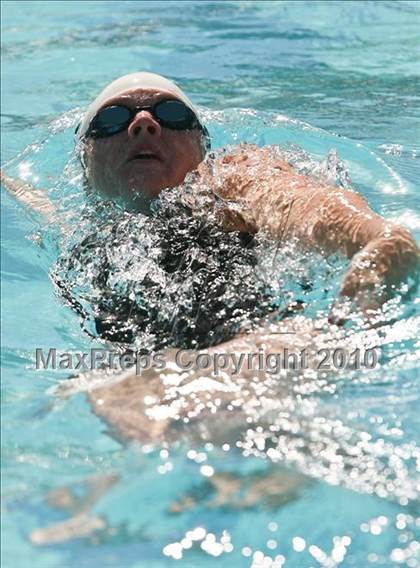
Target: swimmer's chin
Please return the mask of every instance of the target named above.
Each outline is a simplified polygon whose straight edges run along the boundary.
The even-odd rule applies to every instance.
[[[120,209],[132,212],[137,212],[146,215],[150,215],[153,210],[153,206],[158,200],[161,193],[165,188],[161,186],[149,187],[139,186],[136,179],[134,184],[132,179],[128,184],[121,184],[112,192],[102,192],[101,194],[103,198],[112,202]]]
[[[145,215],[151,215],[153,208],[153,204],[157,201],[162,190],[160,189],[156,191],[145,191],[144,189],[140,190],[136,188],[132,188],[118,197],[118,202],[125,210],[135,212],[141,213]]]

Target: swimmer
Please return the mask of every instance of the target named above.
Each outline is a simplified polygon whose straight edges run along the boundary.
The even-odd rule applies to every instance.
[[[89,106],[76,132],[77,146],[83,166],[86,188],[106,198],[120,202],[145,214],[149,213],[151,204],[164,189],[180,185],[188,173],[195,171],[197,176],[224,206],[220,207],[221,221],[227,229],[253,233],[264,231],[276,241],[294,237],[305,247],[328,254],[342,251],[351,261],[340,290],[340,298],[356,300],[356,305],[375,308],[388,297],[384,290],[389,291],[418,270],[419,250],[409,231],[373,212],[364,198],[355,191],[319,182],[297,172],[269,148],[245,145],[237,152],[222,156],[211,163],[204,161],[209,145],[209,136],[205,126],[201,124],[195,107],[181,89],[170,80],[153,73],[140,72],[124,76],[110,83]],[[22,203],[47,216],[53,212],[54,206],[43,192],[19,180],[13,180],[1,172],[1,183]]]
[[[164,189],[179,186],[190,172],[194,172],[199,185],[212,191],[222,225],[228,230],[252,233],[265,232],[276,242],[295,237],[304,247],[326,253],[342,252],[352,261],[340,289],[340,297],[351,299],[366,307],[379,304],[387,296],[376,291],[400,283],[417,270],[419,253],[415,240],[407,230],[382,218],[370,209],[365,199],[352,190],[335,187],[300,174],[269,147],[243,146],[214,160],[205,160],[209,147],[209,136],[190,100],[173,82],[152,73],[135,73],[120,78],[106,87],[88,108],[76,134],[78,151],[83,168],[86,190],[145,214],[150,214],[151,205]],[[93,411],[108,423],[114,437],[120,440],[154,444],[187,436],[195,442],[211,441],[217,444],[235,443],[250,424],[265,425],[267,409],[276,414],[292,411],[296,383],[291,381],[269,383],[265,372],[257,374],[252,371],[236,375],[227,369],[217,381],[199,371],[188,373],[172,365],[161,373],[155,368],[147,369],[141,382],[132,370],[108,381],[105,373],[100,372],[94,377],[82,376],[66,381],[61,387],[64,396],[85,390]],[[237,337],[224,345],[224,352],[241,353],[258,352],[261,346],[269,353],[276,353],[285,348],[296,349],[314,346],[319,332],[314,323],[298,316],[281,322],[277,330],[261,330],[251,336]],[[2,173],[1,183],[21,202],[48,217],[54,213],[54,206],[42,191]],[[103,525],[101,520],[79,511],[67,524],[46,532],[35,532],[31,538],[38,543],[65,540],[67,534],[86,534]],[[236,507],[259,502],[264,491],[271,501],[274,493],[281,502],[296,491],[296,486],[285,483],[271,490],[267,474],[257,488],[253,479],[252,489],[257,498],[238,505],[236,496],[229,498]],[[337,337],[325,337],[326,345],[336,345]],[[174,505],[176,512],[186,507],[184,499]],[[222,495],[216,500],[225,505],[227,497]],[[306,381],[310,379],[297,373],[299,380]],[[167,361],[172,361],[171,352],[166,351]],[[269,407],[270,400],[282,406]]]

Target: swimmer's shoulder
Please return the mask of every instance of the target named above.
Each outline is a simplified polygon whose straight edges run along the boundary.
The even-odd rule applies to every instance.
[[[275,168],[287,171],[293,171],[292,165],[287,162],[279,146],[274,145],[258,146],[256,144],[244,142],[234,146],[227,146],[209,154],[206,159],[200,165],[198,169],[200,173],[204,174],[218,166],[219,170],[218,173],[232,173],[238,171],[233,168],[244,168],[248,169],[251,168],[263,171],[268,168]]]
[[[282,156],[277,146],[265,146],[261,147],[250,143],[242,143],[235,146],[230,146],[215,152],[199,165],[198,170],[199,179],[209,187],[222,198],[235,200],[246,195],[250,188],[255,187],[266,182],[271,183],[274,177],[283,176],[289,177],[294,174],[294,169]]]

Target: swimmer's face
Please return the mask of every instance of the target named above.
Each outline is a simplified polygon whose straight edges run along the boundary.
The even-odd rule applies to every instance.
[[[106,198],[122,198],[124,202],[146,212],[151,199],[157,196],[164,188],[173,187],[183,182],[187,173],[195,169],[204,158],[200,128],[186,130],[174,130],[161,126],[149,111],[143,110],[138,112],[129,125],[124,131],[105,138],[87,138],[84,149],[84,158],[89,185]],[[108,100],[103,107],[119,104],[132,108],[151,105],[163,99],[176,97],[167,93],[144,89],[140,89]]]

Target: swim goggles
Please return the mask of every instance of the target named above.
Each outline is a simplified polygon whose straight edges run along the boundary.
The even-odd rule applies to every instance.
[[[179,131],[192,129],[198,127],[204,131],[204,127],[201,125],[193,111],[181,101],[173,99],[165,99],[159,101],[152,105],[145,106],[129,107],[119,104],[108,106],[99,110],[92,120],[86,132],[86,136],[97,138],[103,138],[112,136],[125,130],[139,111],[146,110],[151,113],[156,121],[162,126],[170,129]]]

